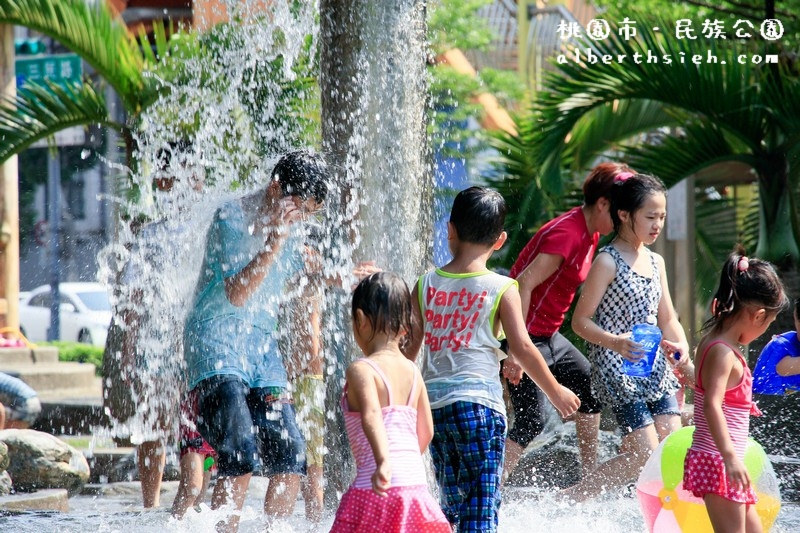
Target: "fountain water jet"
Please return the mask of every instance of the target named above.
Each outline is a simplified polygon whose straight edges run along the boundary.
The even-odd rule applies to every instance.
[[[348,251],[334,258],[346,263],[356,257],[361,260],[375,260],[382,268],[399,272],[410,285],[427,266],[432,242],[432,197],[433,185],[426,132],[427,74],[426,70],[425,1],[401,0],[394,2],[371,2],[367,0],[322,1],[320,5],[320,39],[323,148],[336,172],[336,185],[328,214],[344,222],[336,226],[333,250]],[[341,317],[349,315],[349,295],[336,292],[327,294],[328,329],[342,333],[328,338],[329,365],[328,410],[336,413],[335,431],[328,429],[326,446],[332,450],[348,451],[337,402],[342,386],[344,369],[356,355],[350,344],[349,326]],[[327,468],[326,475],[333,490],[327,494],[344,491],[350,478],[349,468],[344,473],[340,463]]]

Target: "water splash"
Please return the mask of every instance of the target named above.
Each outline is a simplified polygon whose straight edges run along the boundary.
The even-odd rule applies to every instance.
[[[289,149],[306,146],[315,136],[299,127],[308,102],[314,101],[309,84],[298,80],[298,76],[307,76],[317,31],[315,2],[296,6],[281,2],[271,3],[265,11],[262,2],[227,2],[229,21],[218,25],[204,34],[178,33],[170,39],[170,52],[156,69],[146,73],[161,89],[159,97],[141,114],[133,138],[135,167],[128,169],[127,188],[115,199],[122,222],[117,225],[116,240],[99,255],[100,278],[114,289],[115,322],[126,334],[136,333],[136,354],[131,356],[121,345],[112,351],[106,365],[122,377],[117,384],[106,378],[112,396],[120,393],[122,408],[113,410],[107,434],[136,443],[164,438],[174,440],[175,428],[162,424],[163,413],[173,413],[180,399],[183,363],[181,342],[182,330],[202,261],[204,237],[215,209],[224,202],[265,186],[276,158]]]

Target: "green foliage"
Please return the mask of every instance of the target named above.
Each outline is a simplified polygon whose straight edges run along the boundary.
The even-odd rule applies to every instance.
[[[101,376],[103,351],[103,347],[74,342],[64,341],[47,342],[37,343],[37,345],[44,346],[52,346],[58,348],[59,352],[59,361],[66,362],[90,363],[95,365],[95,369],[96,375]]]
[[[786,192],[799,190],[798,143],[800,136],[800,79],[785,54],[782,65],[739,64],[738,54],[765,54],[774,50],[774,44],[679,39],[650,30],[654,26],[669,27],[669,21],[639,17],[637,40],[624,41],[615,30],[607,41],[580,41],[576,46],[584,50],[590,46],[596,55],[625,56],[628,61],[584,65],[568,60],[556,64],[557,72],[549,76],[530,111],[518,118],[519,135],[499,137],[494,144],[502,153],[501,171],[514,176],[509,193],[518,197],[520,217],[510,236],[512,243],[524,242],[539,211],[549,209],[555,196],[572,188],[558,186],[574,182],[576,176],[584,175],[602,156],[623,160],[640,171],[656,174],[670,186],[688,176],[716,168],[720,163],[737,162],[751,166],[757,179],[759,204],[757,226],[752,215],[744,219],[733,216],[731,199],[708,194],[700,183],[696,207],[698,288],[713,286],[720,263],[737,239],[757,244],[756,255],[787,265],[798,259],[799,213],[796,196]],[[672,64],[631,61],[636,53],[646,56],[648,50],[673,58]],[[716,55],[720,63],[697,65],[680,57]]]
[[[507,109],[514,109],[526,98],[527,88],[519,75],[516,71],[504,70],[489,68],[482,68],[478,74],[479,79],[487,91],[492,94],[497,98],[500,105]]]
[[[756,31],[752,32],[759,40],[758,28],[766,17],[766,0],[720,0],[713,2],[706,0],[680,0],[669,2],[658,0],[595,0],[594,2],[599,8],[608,8],[608,14],[599,16],[611,21],[607,15],[614,15],[617,21],[627,16],[635,20],[642,14],[649,16],[657,16],[667,21],[670,29],[674,27],[675,21],[687,18],[693,21],[694,28],[700,28],[704,20],[720,20],[724,22],[730,40],[736,35],[733,26],[737,20],[748,20],[755,25]],[[780,40],[780,46],[792,49],[800,45],[800,0],[776,0],[774,3],[776,12],[775,17],[784,24],[785,34]]]
[[[492,3],[492,0],[436,0],[430,4],[430,13],[428,21],[428,34],[431,45],[435,53],[441,53],[453,48],[458,48],[462,50],[483,50],[491,43],[493,36],[486,20],[477,15],[477,11],[481,8]]]
[[[471,139],[482,139],[482,131],[471,131],[466,127],[470,119],[480,116],[481,108],[474,100],[474,96],[480,89],[480,82],[474,78],[456,71],[448,65],[437,64],[430,67],[431,79],[430,90],[434,114],[430,129],[430,133],[436,147],[448,156],[465,156],[470,148],[474,148],[474,143],[467,143]]]
[[[0,0],[0,23],[23,26],[37,31],[54,39],[82,57],[105,80],[113,87],[129,112],[138,112],[140,108],[140,99],[146,84],[142,73],[145,62],[142,52],[128,32],[124,23],[113,16],[106,1],[88,2],[84,0]]]
[[[433,64],[429,67],[431,104],[434,111],[430,131],[434,146],[446,156],[468,158],[487,147],[488,135],[483,129],[472,130],[467,127],[472,120],[481,121],[483,109],[477,102],[478,94],[485,92],[492,92],[504,107],[514,109],[525,94],[525,89],[516,72],[486,68],[481,70],[477,78],[459,73],[446,64]],[[431,4],[428,25],[428,34],[434,53],[439,54],[455,47],[465,52],[485,49],[494,38],[487,20],[477,13],[481,8],[492,3],[491,0],[440,0]]]

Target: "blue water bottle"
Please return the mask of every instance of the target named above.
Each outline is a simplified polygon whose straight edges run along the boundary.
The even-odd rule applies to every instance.
[[[631,376],[640,377],[647,377],[651,373],[661,340],[662,335],[661,331],[656,325],[656,317],[651,315],[646,318],[646,323],[634,325],[632,329],[632,341],[639,343],[642,347],[642,351],[643,357],[635,363],[623,358],[623,372]]]

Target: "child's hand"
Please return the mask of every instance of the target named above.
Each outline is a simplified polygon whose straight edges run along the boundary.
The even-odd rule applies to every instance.
[[[569,389],[560,384],[560,390],[558,396],[555,398],[551,398],[551,401],[561,416],[563,418],[567,418],[573,415],[577,411],[581,404],[580,399]]]
[[[290,225],[302,219],[302,213],[297,207],[291,197],[285,197],[278,200],[276,207],[269,211],[262,210],[256,224],[256,229],[264,234],[265,242],[269,247],[271,241],[276,238],[280,239],[285,238],[288,233]]]
[[[513,355],[509,354],[507,358],[503,362],[503,375],[512,385],[519,385],[524,372],[522,367],[517,362]]]
[[[694,384],[694,366],[689,355],[688,345],[677,343],[667,340],[661,340],[661,346],[666,360],[669,364],[673,372],[682,384]]]
[[[617,335],[612,344],[611,349],[617,352],[624,358],[632,362],[637,362],[644,357],[644,355],[641,344],[634,341],[631,338],[632,332]]]
[[[733,486],[739,490],[744,490],[750,487],[751,484],[749,475],[743,462],[738,457],[734,457],[730,459],[724,459],[724,463],[727,476]]]
[[[383,497],[387,497],[387,492],[389,488],[391,488],[390,482],[391,478],[391,468],[387,460],[377,465],[376,471],[374,473],[371,478],[373,491],[378,495]]]

